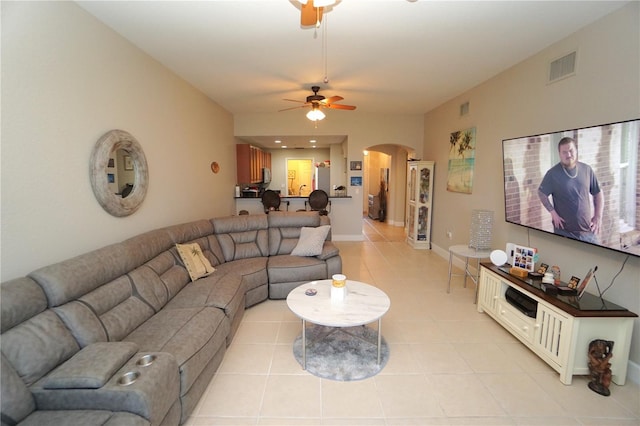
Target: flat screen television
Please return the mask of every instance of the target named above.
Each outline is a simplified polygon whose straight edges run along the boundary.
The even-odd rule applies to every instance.
[[[507,222],[640,257],[640,119],[502,140],[505,191],[505,217]]]

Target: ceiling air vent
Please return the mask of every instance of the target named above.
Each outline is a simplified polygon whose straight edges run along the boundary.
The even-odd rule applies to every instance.
[[[576,56],[577,52],[574,51],[562,57],[551,62],[549,68],[549,83],[551,83],[573,75],[575,74],[576,60]]]

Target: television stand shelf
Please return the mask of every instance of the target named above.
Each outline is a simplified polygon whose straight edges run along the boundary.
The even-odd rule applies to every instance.
[[[549,295],[542,290],[541,279],[519,278],[511,275],[504,270],[489,263],[481,263],[477,310],[486,313],[490,316],[560,374],[560,381],[567,386],[571,384],[573,375],[588,375],[588,345],[592,340],[599,339],[614,341],[613,354],[611,361],[612,381],[620,386],[625,384],[634,318],[638,315],[619,306],[588,293],[579,299],[575,296]]]

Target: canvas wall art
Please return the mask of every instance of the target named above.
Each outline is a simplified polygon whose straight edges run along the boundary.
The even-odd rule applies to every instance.
[[[473,177],[475,160],[476,128],[471,128],[466,130],[451,133],[450,138],[448,169],[447,191],[460,193],[471,194],[473,187]]]

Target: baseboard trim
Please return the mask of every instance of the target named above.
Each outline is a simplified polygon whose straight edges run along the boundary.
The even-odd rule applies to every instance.
[[[340,235],[333,234],[331,239],[333,240],[331,241],[363,241],[365,240],[364,235],[360,234],[355,235],[347,234],[338,234]]]
[[[627,372],[627,380],[629,380],[633,382],[638,385],[640,385],[640,364],[638,364],[632,361],[628,361]]]

